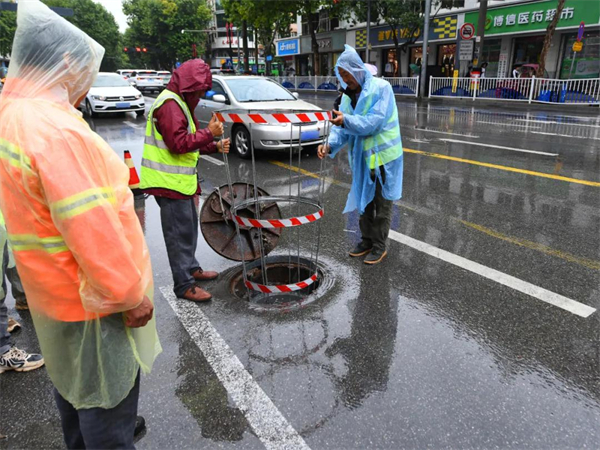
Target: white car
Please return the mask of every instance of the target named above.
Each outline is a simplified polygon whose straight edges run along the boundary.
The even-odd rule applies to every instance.
[[[87,115],[92,117],[100,113],[129,112],[135,112],[139,116],[143,115],[145,111],[145,101],[142,95],[137,89],[132,87],[120,74],[100,72],[81,106]]]
[[[163,86],[166,87],[170,81],[172,76],[171,72],[167,71],[157,71],[157,74],[158,76],[162,81]]]
[[[163,84],[162,79],[155,70],[135,70],[129,78],[129,82],[137,89],[142,92],[150,92],[154,91],[159,92],[164,88]]]

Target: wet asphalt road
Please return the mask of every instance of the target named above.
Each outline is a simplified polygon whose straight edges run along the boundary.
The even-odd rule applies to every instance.
[[[150,198],[137,204],[153,259],[158,327],[164,349],[151,375],[143,378],[140,411],[149,427],[138,448],[261,448],[274,435],[264,430],[281,415],[310,448],[490,448],[565,449],[598,448],[600,437],[600,364],[599,311],[585,317],[548,303],[552,292],[575,302],[574,312],[586,307],[600,308],[600,121],[597,108],[576,113],[544,112],[501,106],[435,103],[419,106],[410,100],[398,102],[405,155],[404,198],[395,205],[388,259],[373,268],[345,255],[358,240],[358,214],[342,215],[351,177],[345,154],[325,164],[325,215],[321,222],[320,259],[326,278],[311,300],[302,309],[262,310],[232,296],[229,290],[230,270],[240,266],[215,254],[202,239],[197,255],[204,268],[228,272],[206,287],[216,296],[210,305],[186,305],[176,313],[163,294],[172,283],[156,203]],[[10,373],[0,376],[0,433],[10,437],[0,441],[0,449],[30,447],[62,448],[60,428],[45,370],[24,374]],[[317,196],[320,164],[314,153],[302,153],[303,174],[290,173],[288,154],[259,154],[256,166],[258,184],[274,195],[301,188],[304,196]],[[224,383],[217,362],[223,354],[218,345],[202,352],[197,344],[209,324],[273,405],[253,415],[240,400],[240,391],[249,390],[231,364],[232,379]],[[91,120],[91,126],[120,154],[129,149],[139,170],[145,122],[130,114]],[[202,160],[203,200],[214,188],[226,183],[225,166]],[[18,345],[31,351],[37,348],[29,316],[21,313],[24,330],[15,336]],[[234,181],[251,181],[252,165],[232,155],[229,162]],[[300,235],[303,255],[312,252],[318,230],[314,224]],[[295,231],[284,235],[275,253],[285,255],[297,244]],[[334,97],[306,95],[307,100],[329,109]],[[538,289],[536,296],[518,291],[515,286]],[[17,317],[12,298],[8,300],[11,315]]]

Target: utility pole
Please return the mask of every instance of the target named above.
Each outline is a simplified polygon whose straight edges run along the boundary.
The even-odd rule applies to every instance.
[[[431,0],[426,0],[425,5],[425,10],[424,25],[423,36],[422,59],[421,75],[420,84],[420,96],[421,98],[425,97],[425,92],[427,76],[428,54],[428,46],[429,28],[430,22]]]
[[[480,66],[480,62],[479,60],[483,54],[484,39],[486,18],[487,18],[488,0],[480,0],[480,5],[478,21],[477,32],[477,38],[475,54],[473,64],[473,66]]]
[[[370,64],[370,35],[371,13],[371,0],[367,0],[367,20],[366,41],[366,51],[365,55],[367,64]]]

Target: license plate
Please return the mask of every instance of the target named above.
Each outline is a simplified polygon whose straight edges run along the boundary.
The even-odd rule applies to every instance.
[[[130,103],[126,102],[122,102],[124,103],[116,103],[116,107],[119,108],[130,108]]]
[[[300,138],[301,142],[317,140],[319,139],[319,131],[317,130],[312,130],[308,131],[303,131]]]

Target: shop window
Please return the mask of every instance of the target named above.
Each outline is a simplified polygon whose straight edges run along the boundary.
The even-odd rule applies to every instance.
[[[539,64],[539,57],[541,53],[545,36],[535,36],[515,39],[515,48],[513,61],[513,65],[532,64]]]
[[[485,73],[485,77],[491,78],[498,77],[498,69],[500,57],[501,49],[501,39],[490,39],[488,40],[484,40],[484,45],[482,55],[480,58],[480,65],[485,62],[489,63]]]
[[[395,49],[383,50],[383,65],[381,73],[386,77],[399,77],[400,64],[397,57]]]
[[[564,44],[563,59],[560,68],[560,78],[565,79],[572,78],[577,79],[596,78],[600,78],[600,32],[597,31],[593,32],[588,32],[584,34],[582,51],[577,53],[573,62],[574,54],[572,50],[573,43],[576,41],[576,34],[567,35]]]
[[[454,67],[456,51],[456,44],[449,44],[447,45],[439,45],[438,50],[438,58],[437,65],[441,67],[441,71],[443,76],[449,77],[453,76]]]

